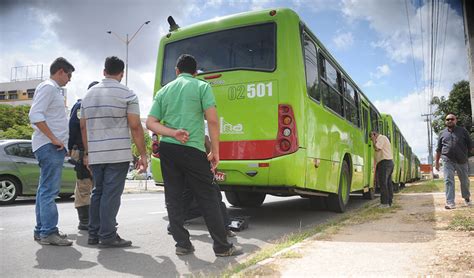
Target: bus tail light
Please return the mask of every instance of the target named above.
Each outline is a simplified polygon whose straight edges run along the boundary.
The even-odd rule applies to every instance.
[[[155,134],[153,134],[152,137],[152,153],[153,157],[159,158],[159,145],[158,136]]]
[[[293,111],[291,106],[284,104],[280,104],[278,108],[278,126],[277,143],[275,144],[274,155],[275,157],[284,155],[296,152],[299,147],[297,138],[296,127],[296,123]]]

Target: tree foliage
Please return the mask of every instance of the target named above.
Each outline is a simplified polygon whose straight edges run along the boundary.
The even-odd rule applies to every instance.
[[[469,82],[464,80],[453,85],[453,89],[451,90],[447,99],[443,96],[440,98],[435,96],[430,103],[437,106],[436,110],[434,113],[434,119],[432,124],[435,132],[438,133],[445,127],[445,118],[447,114],[452,113],[456,115],[458,120],[457,125],[460,126],[464,126],[470,132],[472,125],[472,112],[471,108],[470,97]]]
[[[152,148],[151,143],[152,145],[152,141],[151,137],[146,129],[144,130],[144,134],[146,153],[149,158],[152,152]],[[140,153],[139,153],[135,143],[132,143],[132,152],[133,156],[137,159],[140,157]]]
[[[27,105],[15,106],[0,104],[0,139],[30,139],[33,132],[32,126],[30,126],[28,114],[31,107]]]

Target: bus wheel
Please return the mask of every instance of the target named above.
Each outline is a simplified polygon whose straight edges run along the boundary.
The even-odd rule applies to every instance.
[[[229,203],[236,207],[258,207],[262,205],[265,199],[266,195],[265,193],[249,192],[241,192],[225,191],[226,199],[227,199]]]
[[[373,200],[375,197],[375,189],[372,187],[371,189],[370,187],[368,191],[363,193],[363,198],[369,200]]]
[[[349,166],[345,160],[342,165],[340,180],[337,194],[331,193],[326,200],[328,209],[332,211],[341,213],[345,211],[347,205],[349,200],[350,187],[351,181]]]

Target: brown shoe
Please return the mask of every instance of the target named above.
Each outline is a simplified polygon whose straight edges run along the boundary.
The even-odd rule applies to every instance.
[[[232,246],[232,247],[227,250],[227,251],[219,253],[215,253],[215,256],[218,257],[222,257],[237,256],[243,254],[243,251],[241,247]]]
[[[64,246],[70,246],[72,245],[72,241],[67,240],[66,238],[62,238],[59,234],[55,233],[53,233],[44,238],[41,238],[39,242],[40,244],[45,245]]]

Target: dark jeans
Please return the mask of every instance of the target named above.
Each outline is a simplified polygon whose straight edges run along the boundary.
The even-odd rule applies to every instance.
[[[392,160],[382,160],[377,164],[376,173],[377,184],[378,184],[380,188],[381,198],[381,204],[387,204],[391,205],[392,203],[393,196],[392,173],[394,168],[394,164]]]
[[[121,200],[121,196],[124,190],[125,180],[129,166],[129,162],[123,162],[119,163],[101,164],[90,165],[93,175],[93,179],[94,187],[92,191],[89,213],[89,237],[94,238],[98,238],[103,242],[111,241],[115,239],[117,235],[116,223],[116,217],[120,207]]]
[[[185,210],[185,215],[184,220],[190,220],[202,216],[202,213],[197,202],[192,193],[191,189],[186,189],[183,195],[183,200],[185,207],[184,212]],[[221,211],[223,218],[225,227],[228,231],[231,221],[227,209],[226,204],[222,201],[222,197],[219,186],[215,183],[213,183],[220,206]]]
[[[213,182],[213,177],[209,165],[206,154],[198,149],[190,147],[162,142],[160,145],[160,154],[161,166],[165,188],[165,197],[171,232],[177,247],[190,248],[192,245],[189,239],[189,232],[183,227],[185,215],[185,208],[183,195],[186,189],[191,190],[192,194],[196,200],[203,215],[207,227],[214,242],[213,247],[215,253],[224,252],[231,248],[233,244],[228,243],[223,219],[219,202]]]

